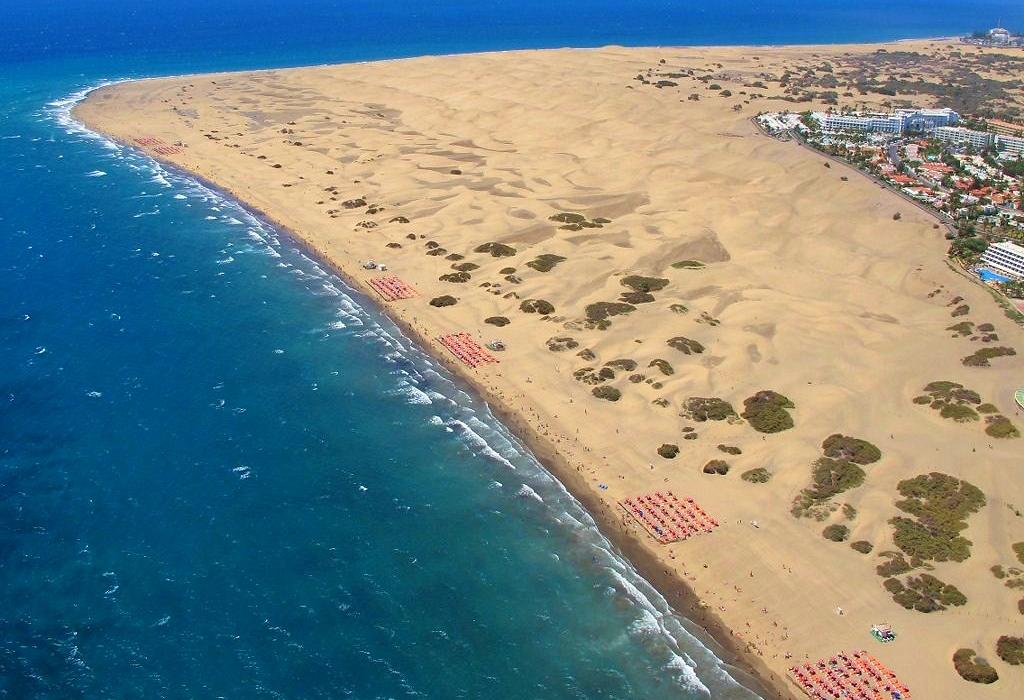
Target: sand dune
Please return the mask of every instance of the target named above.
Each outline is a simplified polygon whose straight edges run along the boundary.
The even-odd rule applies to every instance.
[[[945,265],[942,234],[927,215],[856,174],[795,145],[763,137],[749,120],[759,110],[782,108],[779,74],[831,60],[838,67],[879,47],[848,47],[562,50],[462,56],[153,80],[98,89],[75,112],[88,124],[127,142],[145,135],[185,146],[167,159],[222,186],[287,227],[366,290],[365,259],[380,261],[421,292],[420,298],[388,304],[388,311],[443,356],[433,337],[463,329],[482,341],[499,338],[507,345],[500,364],[465,372],[545,456],[623,545],[655,555],[662,570],[700,596],[706,619],[721,618],[749,662],[783,693],[796,692],[784,675],[792,660],[817,659],[843,649],[868,648],[892,667],[919,698],[1014,698],[1024,695],[1024,672],[995,657],[995,639],[1020,630],[1019,597],[988,569],[1017,565],[1010,544],[1024,540],[1022,440],[995,440],[978,423],[957,424],[912,401],[930,381],[960,381],[1013,418],[1012,390],[1022,383],[1022,356],[996,358],[988,368],[965,367],[960,360],[982,345],[946,330],[958,320],[995,324],[1001,344],[1024,351],[1024,335],[982,290]],[[988,505],[968,521],[973,554],[965,563],[935,562],[933,574],[963,590],[968,604],[926,614],[898,607],[874,570],[893,544],[898,482],[932,470],[966,479],[986,492]],[[808,485],[824,439],[835,432],[863,438],[880,447],[882,459],[866,467],[867,482],[833,499],[836,509],[822,522],[789,514],[794,498]],[[617,509],[617,500],[657,489],[693,496],[723,524],[712,534],[661,547]],[[690,397],[722,397],[742,412],[744,399],[767,388],[792,398],[794,429],[763,435],[742,420],[694,422],[679,415]],[[968,684],[955,673],[950,657],[961,646],[973,647],[996,666],[1001,679],[990,687]],[[868,556],[821,537],[825,524],[841,523],[875,548]],[[634,77],[691,70],[712,76],[719,90],[686,74],[659,89]],[[900,638],[884,648],[867,635],[872,622],[893,622]],[[766,484],[747,483],[739,474],[762,466],[773,474]],[[726,476],[701,473],[712,458],[732,465]],[[898,48],[949,53],[947,44],[923,42]],[[520,310],[528,299],[553,305],[548,315]],[[613,386],[622,396],[615,402],[594,396],[596,386]],[[491,241],[509,246],[506,257],[477,249]],[[966,317],[950,317],[955,296],[971,307]],[[663,444],[679,445],[679,456],[667,460],[656,451]],[[429,306],[441,294],[457,297],[455,306]],[[539,256],[563,257],[545,271]],[[502,328],[484,321],[499,315],[511,321]],[[440,280],[462,271],[465,282]]]

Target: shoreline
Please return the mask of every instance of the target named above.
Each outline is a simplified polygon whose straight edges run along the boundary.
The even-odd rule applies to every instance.
[[[750,653],[732,631],[700,598],[686,581],[665,568],[624,522],[621,515],[601,501],[578,471],[572,468],[552,443],[530,427],[528,422],[483,383],[476,380],[471,370],[452,360],[451,356],[413,323],[391,312],[386,303],[376,297],[369,286],[346,271],[326,253],[265,211],[253,205],[233,191],[192,170],[148,152],[103,130],[88,124],[75,115],[73,106],[67,114],[80,128],[154,160],[163,168],[195,180],[212,191],[233,201],[258,219],[267,223],[318,264],[322,265],[362,297],[358,302],[371,304],[372,308],[390,321],[423,352],[446,369],[488,406],[496,418],[521,442],[548,473],[558,481],[592,518],[598,530],[619,552],[622,557],[664,598],[675,613],[703,629],[716,646],[712,651],[725,665],[739,669],[745,676],[733,680],[768,700],[797,700],[785,678],[779,678],[754,654]],[[136,80],[127,79],[108,82],[82,92],[75,106],[96,90]]]
[[[716,646],[712,651],[724,664],[740,670],[746,676],[734,680],[768,700],[797,700],[790,688],[754,655],[748,652],[730,629],[699,597],[687,583],[667,570],[624,523],[622,516],[602,502],[578,471],[572,468],[551,442],[531,428],[528,422],[483,383],[476,380],[471,370],[453,361],[450,355],[414,324],[389,311],[387,304],[374,296],[373,290],[358,278],[351,275],[324,252],[266,212],[252,205],[231,190],[175,163],[160,158],[72,116],[78,124],[90,131],[158,162],[161,167],[195,180],[205,187],[233,201],[258,219],[269,224],[315,262],[323,266],[361,296],[360,303],[366,303],[391,322],[422,351],[458,379],[460,383],[486,404],[496,418],[523,444],[542,467],[564,487],[592,518],[598,530],[619,552],[622,557],[664,598],[675,613],[703,629]]]
[[[987,323],[991,302],[943,265],[930,214],[867,181],[822,169],[820,154],[764,138],[749,122],[748,82],[823,59],[802,45],[748,57],[743,49],[555,49],[401,58],[309,68],[199,74],[93,88],[68,112],[75,122],[235,201],[353,289],[418,348],[456,377],[587,512],[604,538],[746,685],[768,699],[800,696],[787,668],[844,649],[866,648],[865,629],[887,617],[913,645],[897,644],[880,653],[918,693],[941,698],[956,685],[944,648],[966,642],[953,610],[939,628],[892,605],[866,552],[830,544],[813,522],[792,517],[786,505],[804,486],[824,436],[840,431],[882,443],[887,467],[824,517],[883,554],[894,547],[889,527],[897,481],[919,473],[921,451],[935,452],[928,466],[995,488],[999,471],[966,469],[987,438],[953,435],[928,412],[900,410],[919,388],[937,377],[959,380],[992,397],[1018,362],[983,372],[962,369],[963,340],[949,340],[947,303],[961,292]],[[623,498],[665,489],[698,498],[724,525],[716,535],[660,547],[617,506]],[[716,396],[734,404],[769,386],[797,402],[796,429],[781,438],[760,435],[742,422],[696,423],[685,412],[687,397]],[[667,296],[608,327],[589,327],[581,314],[632,286],[624,275],[664,275]],[[458,363],[435,338],[457,330],[508,343],[501,365],[472,370]],[[378,260],[419,290],[419,301],[395,304],[378,299],[361,262]],[[818,45],[826,60],[860,65],[884,45]],[[996,623],[1007,592],[968,590],[973,612]],[[607,404],[586,373],[595,362],[621,370]],[[982,549],[973,581],[1013,534],[973,534]],[[727,87],[684,100],[693,71],[707,71]],[[566,210],[607,224],[601,232],[547,223]],[[656,88],[636,75],[665,60],[682,65]],[[726,480],[700,468],[718,449],[736,469]],[[183,148],[166,156],[132,139],[151,134]],[[529,316],[525,298],[550,300],[562,315]],[[693,357],[664,338],[682,332],[702,346]],[[538,253],[567,262],[552,274],[527,260]],[[439,295],[455,295],[458,306],[440,312],[425,302]],[[768,470],[771,485],[750,486],[743,470]],[[503,243],[513,258],[492,260],[484,241]],[[656,446],[678,442],[685,456],[674,462]],[[701,272],[675,272],[676,261],[704,260]],[[1012,462],[1012,451],[998,446],[989,463]],[[559,79],[580,82],[574,91],[552,91]]]

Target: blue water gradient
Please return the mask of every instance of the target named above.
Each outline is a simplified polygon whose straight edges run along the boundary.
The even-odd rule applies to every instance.
[[[989,10],[1010,25],[1023,20],[1020,3],[911,3],[915,11],[869,0],[850,10],[823,3],[791,3],[549,2],[283,3],[266,0],[183,0],[168,2],[6,0],[0,25],[0,545],[0,698],[400,698],[752,698],[716,657],[701,631],[675,614],[598,533],[591,519],[467,390],[419,351],[361,298],[276,231],[212,190],[83,130],[67,116],[77,93],[108,78],[531,46],[848,40],[951,33],[983,26]]]

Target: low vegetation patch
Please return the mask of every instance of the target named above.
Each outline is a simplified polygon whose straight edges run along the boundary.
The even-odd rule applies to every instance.
[[[691,397],[684,402],[681,416],[685,417],[698,422],[726,420],[737,416],[731,404],[721,398],[713,397]]]
[[[632,291],[634,292],[625,292],[621,293],[618,301],[629,304],[641,304],[654,302],[656,299],[653,294],[646,292]]]
[[[553,254],[542,254],[533,260],[527,262],[526,265],[531,268],[540,272],[548,272],[560,263],[568,258]]]
[[[598,398],[613,402],[618,401],[621,397],[621,392],[614,387],[608,386],[596,386],[592,391],[593,395]]]
[[[998,675],[994,668],[986,661],[976,656],[974,649],[962,648],[954,652],[953,663],[958,674],[964,679],[971,682],[985,684],[990,684],[998,681]]]
[[[631,372],[637,368],[637,362],[631,359],[625,358],[608,361],[605,366],[610,367],[627,372]]]
[[[596,385],[615,378],[615,372],[610,368],[606,367],[596,370],[592,367],[584,367],[575,371],[573,375],[576,380],[585,384]]]
[[[743,472],[740,476],[742,480],[751,483],[766,483],[770,480],[772,475],[770,471],[763,467],[758,467]]]
[[[471,279],[471,275],[467,272],[454,272],[441,275],[438,280],[455,283],[463,283],[467,282]]]
[[[708,474],[712,474],[723,475],[727,474],[730,469],[729,464],[723,460],[715,459],[706,463],[702,469],[703,473]]]
[[[589,324],[603,330],[610,325],[609,317],[630,313],[636,310],[635,306],[627,303],[619,302],[596,302],[585,306],[585,313]]]
[[[1009,419],[1001,415],[986,416],[986,426],[985,431],[989,436],[1000,439],[1013,438],[1020,437],[1020,432]]]
[[[543,315],[548,315],[554,313],[555,307],[548,301],[541,299],[527,299],[520,303],[520,310],[526,313],[537,313]]]
[[[1004,635],[998,639],[996,648],[997,654],[1002,660],[1011,665],[1019,665],[1024,664],[1024,638]]]
[[[677,445],[667,443],[660,446],[657,451],[660,456],[667,459],[673,459],[678,455],[679,449]]]
[[[830,436],[823,442],[822,447],[825,457],[852,462],[856,464],[865,465],[878,461],[881,457],[881,452],[876,446],[864,440],[843,435],[838,433]]]
[[[502,316],[492,316],[485,319],[485,323],[499,327],[503,327],[509,324],[510,320],[506,317]]]
[[[951,584],[947,584],[931,574],[924,573],[918,576],[909,577],[903,582],[896,578],[887,579],[883,585],[893,595],[893,600],[906,609],[912,609],[920,612],[927,613],[944,610],[950,606],[962,606],[968,601],[961,591]]]
[[[722,444],[717,445],[717,449],[727,454],[734,455],[738,455],[742,454],[742,449],[736,446],[733,446]]]
[[[682,260],[671,264],[671,267],[677,269],[700,269],[705,267],[705,263],[695,260]]]
[[[785,396],[771,390],[763,390],[748,398],[744,402],[744,411],[741,416],[746,419],[755,430],[765,433],[774,433],[792,428],[794,424],[792,418],[787,409],[795,408],[795,404]]]
[[[465,272],[467,273],[475,270],[479,268],[479,265],[471,262],[464,262],[451,265],[453,269],[459,272]],[[453,256],[447,256],[450,258]]]
[[[549,350],[553,352],[560,352],[577,348],[579,345],[578,341],[571,337],[552,337],[547,340],[546,344]]]
[[[869,542],[865,540],[860,540],[851,543],[851,548],[860,553],[865,555],[870,553],[873,549],[873,545]]]
[[[970,555],[971,542],[960,534],[967,526],[966,517],[979,511],[987,502],[982,491],[972,484],[942,473],[933,472],[899,482],[898,489],[904,499],[896,502],[896,507],[911,515],[916,519],[898,516],[889,520],[894,528],[894,543],[904,552],[913,558],[925,561],[965,561]]]
[[[656,367],[664,376],[670,376],[674,374],[674,369],[670,363],[662,359],[653,359],[648,365],[648,367]]]
[[[561,212],[549,217],[551,221],[562,224],[559,228],[564,230],[577,231],[586,228],[600,228],[611,222],[608,218],[596,217],[589,220],[583,214],[568,212]]]
[[[962,359],[962,364],[971,367],[986,367],[990,366],[990,360],[999,357],[1017,355],[1014,348],[1002,346],[990,347],[980,348],[970,355]]]
[[[452,306],[458,303],[455,297],[448,295],[442,295],[431,300],[429,305],[436,307],[441,307]]]
[[[822,534],[825,539],[835,542],[843,542],[847,540],[849,536],[849,529],[846,525],[838,524],[833,524],[825,527]]]
[[[643,292],[648,293],[662,290],[669,283],[669,279],[661,278],[647,277],[636,275],[631,275],[621,279],[620,284],[631,289],[636,292]]]
[[[496,242],[489,242],[481,245],[474,249],[476,253],[488,253],[494,258],[514,256],[517,252],[515,248],[505,244]]]
[[[670,339],[665,343],[669,346],[687,355],[694,354],[699,354],[703,353],[705,349],[702,344],[695,340],[679,336]]]

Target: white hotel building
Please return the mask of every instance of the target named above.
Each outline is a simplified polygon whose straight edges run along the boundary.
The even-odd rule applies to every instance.
[[[944,127],[935,128],[934,135],[938,140],[949,143],[969,145],[976,150],[981,151],[990,148],[993,144],[995,139],[995,135],[990,133],[958,127]]]
[[[999,272],[1004,273],[1018,279],[1024,279],[1024,247],[1013,243],[1004,241],[990,245],[983,254],[981,258],[981,262]]]
[[[1001,135],[995,136],[995,143],[998,151],[1002,154],[1017,158],[1024,158],[1024,137],[1020,137]]]
[[[827,112],[816,112],[812,115],[819,123],[823,131],[829,132],[842,131],[858,131],[900,134],[907,132],[931,132],[937,128],[958,124],[959,116],[953,109],[944,108],[942,109],[925,109],[919,110],[901,109],[891,113],[882,113],[858,115],[850,115]]]

